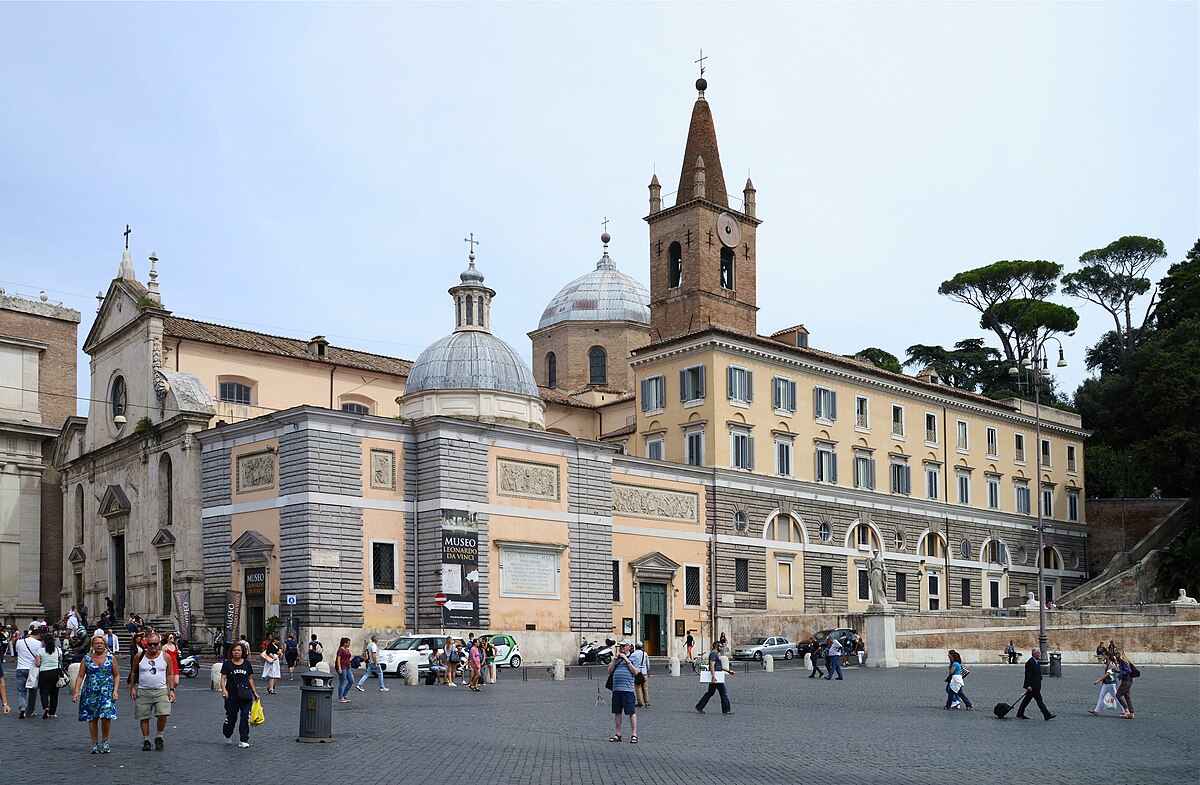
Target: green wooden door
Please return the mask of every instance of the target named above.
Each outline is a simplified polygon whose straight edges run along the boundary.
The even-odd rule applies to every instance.
[[[640,622],[640,632],[647,654],[654,656],[661,656],[668,650],[666,641],[668,622],[666,596],[667,598],[666,584],[642,582],[639,588]]]

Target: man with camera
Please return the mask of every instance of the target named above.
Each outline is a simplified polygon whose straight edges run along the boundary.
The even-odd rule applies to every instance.
[[[635,682],[640,671],[631,660],[632,642],[627,639],[620,642],[618,652],[609,665],[608,673],[611,680],[612,698],[612,710],[614,717],[615,733],[608,741],[617,742],[622,741],[622,713],[629,715],[631,731],[630,743],[638,744],[635,690]]]

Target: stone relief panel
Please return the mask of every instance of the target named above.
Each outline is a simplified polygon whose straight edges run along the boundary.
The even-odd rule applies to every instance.
[[[560,486],[559,467],[551,464],[544,464],[497,457],[497,493],[502,496],[560,501]]]
[[[699,493],[693,493],[612,483],[612,506],[614,515],[621,515],[629,517],[699,523]]]
[[[275,454],[272,450],[239,455],[236,460],[236,493],[244,493],[273,488],[275,484]]]
[[[395,490],[396,484],[396,452],[391,450],[373,449],[370,452],[370,485],[371,489]]]

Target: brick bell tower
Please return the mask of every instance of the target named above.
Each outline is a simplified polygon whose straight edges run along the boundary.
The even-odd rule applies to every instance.
[[[708,83],[702,76],[695,84],[699,94],[692,111],[675,205],[663,208],[661,186],[655,175],[650,184],[650,214],[645,218],[650,228],[650,288],[651,340],[658,342],[703,329],[718,328],[749,335],[756,335],[756,227],[761,223],[756,217],[755,189],[750,179],[746,181],[741,212],[729,206],[712,113],[704,94]]]

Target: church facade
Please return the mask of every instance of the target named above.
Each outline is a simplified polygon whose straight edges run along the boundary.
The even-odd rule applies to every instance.
[[[617,269],[606,248],[596,269],[569,283],[548,305],[531,337],[532,364],[489,331],[494,297],[473,257],[448,294],[448,333],[411,362],[330,347],[176,319],[130,272],[113,283],[89,340],[95,398],[109,401],[108,411],[65,428],[67,491],[103,489],[101,507],[81,514],[87,537],[67,559],[63,604],[109,592],[121,580],[126,603],[149,615],[172,615],[163,585],[190,587],[197,621],[220,623],[231,591],[241,599],[239,626],[254,636],[272,615],[329,638],[430,630],[486,630],[516,634],[528,661],[571,657],[581,637],[637,636],[652,654],[676,653],[688,633],[704,640],[734,614],[856,613],[872,602],[865,557],[878,550],[889,564],[888,600],[900,610],[994,609],[1031,592],[1050,600],[1086,579],[1083,431],[1076,415],[1042,406],[1040,442],[1029,403],[991,400],[945,385],[930,372],[910,377],[814,348],[803,325],[763,336],[757,330],[757,193],[748,180],[736,208],[726,193],[712,112],[702,85],[692,114],[675,205],[665,206],[657,177],[650,184],[649,290]],[[137,380],[123,391],[143,428],[114,425],[115,376]],[[1040,504],[1048,547],[1039,553],[1034,519]]]

